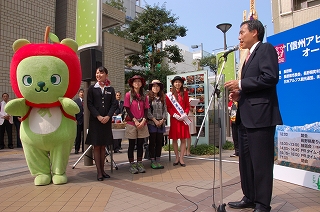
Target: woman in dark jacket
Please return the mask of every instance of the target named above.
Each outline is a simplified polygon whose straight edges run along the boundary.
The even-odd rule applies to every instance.
[[[112,126],[112,117],[117,107],[114,88],[110,86],[110,82],[108,79],[108,70],[104,67],[99,67],[96,71],[96,77],[97,81],[96,84],[90,86],[88,90],[87,102],[87,106],[90,112],[89,127],[88,136],[87,134],[86,144],[93,145],[94,149],[94,158],[97,170],[97,180],[102,182],[104,178],[111,178],[104,170],[104,166],[106,150],[106,145],[112,145],[113,141]]]

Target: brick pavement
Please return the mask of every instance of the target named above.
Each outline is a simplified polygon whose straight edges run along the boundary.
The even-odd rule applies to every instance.
[[[111,178],[100,182],[96,180],[96,171],[95,166],[84,166],[83,158],[72,170],[74,164],[80,156],[71,153],[67,170],[68,184],[61,185],[34,186],[33,181],[26,164],[22,149],[6,149],[0,150],[0,211],[83,211],[114,211],[151,211],[155,212],[162,211],[174,212],[179,211],[215,211],[212,205],[221,206],[219,161],[214,162],[213,156],[207,157],[187,157],[185,161],[187,165],[186,167],[174,166],[168,158],[168,152],[163,152],[162,163],[166,168],[159,170],[150,169],[149,161],[144,161],[146,173],[133,175],[128,172],[129,165],[127,162],[126,145],[125,143],[123,153],[113,154],[119,170],[110,171],[110,163],[106,163],[106,169]],[[290,211],[299,212],[311,212],[320,211],[320,192],[274,179],[274,187],[272,201],[272,211],[286,212]],[[223,150],[222,155],[222,194],[223,198],[222,203],[239,200],[242,196],[238,168],[238,159],[228,157],[233,151]],[[226,211],[239,211],[245,212],[253,209],[236,210],[226,206]]]

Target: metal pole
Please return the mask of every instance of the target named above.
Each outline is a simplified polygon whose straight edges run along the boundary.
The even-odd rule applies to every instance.
[[[87,132],[89,125],[89,113],[90,113],[87,106],[87,97],[88,89],[90,85],[90,81],[86,81],[84,84],[84,88],[85,92],[84,99],[85,100],[84,103],[84,141],[86,141],[87,136]],[[86,155],[89,157],[84,157],[84,165],[87,166],[92,166],[93,164],[92,155],[92,151],[88,151]],[[90,146],[86,144],[85,146],[85,150],[86,149]]]
[[[223,32],[224,36],[224,50],[227,50],[226,35],[226,32]]]
[[[226,123],[225,127],[226,125],[227,131],[226,129],[227,136],[230,136],[230,124],[229,120],[228,105],[228,93],[226,89],[225,90],[224,94],[225,102],[225,113],[224,117],[225,116]],[[224,34],[224,50],[227,50],[226,36],[226,32],[222,33]],[[223,136],[223,133],[222,134]]]

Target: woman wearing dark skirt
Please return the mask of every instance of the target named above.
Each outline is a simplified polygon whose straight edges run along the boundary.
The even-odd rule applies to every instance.
[[[112,117],[117,107],[114,88],[110,86],[110,82],[108,79],[108,70],[104,67],[99,67],[96,71],[96,76],[97,82],[89,87],[87,97],[87,106],[90,112],[89,125],[89,129],[88,134],[86,140],[86,144],[93,145],[94,155],[95,164],[97,169],[97,181],[103,181],[104,178],[111,178],[104,170],[104,166],[106,150],[106,145],[112,145],[113,141],[112,126]]]

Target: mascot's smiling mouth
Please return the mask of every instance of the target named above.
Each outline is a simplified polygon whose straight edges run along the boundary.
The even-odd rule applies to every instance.
[[[36,93],[37,92],[42,92],[40,91],[47,92],[48,90],[48,88],[44,89],[45,85],[45,82],[40,81],[40,82],[37,83],[37,84],[39,87],[39,89],[35,88]]]

